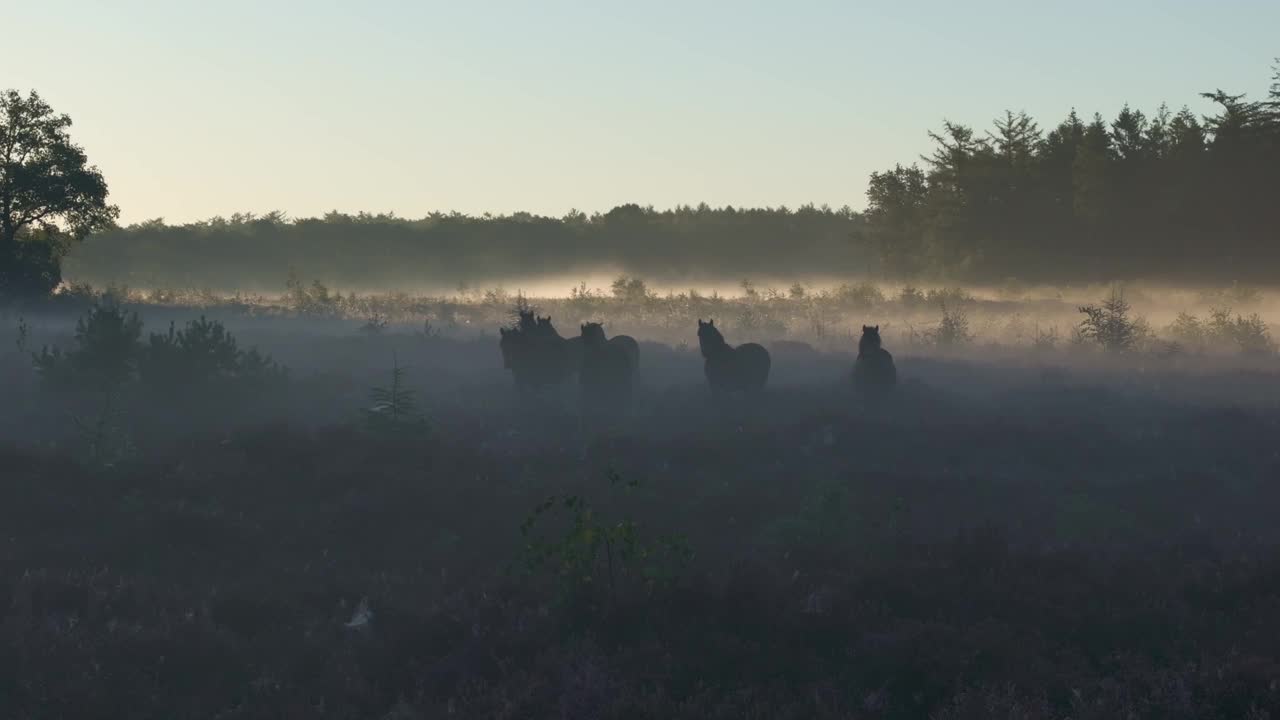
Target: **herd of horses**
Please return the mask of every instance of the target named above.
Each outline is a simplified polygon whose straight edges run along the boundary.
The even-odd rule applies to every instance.
[[[582,323],[578,337],[562,337],[552,323],[550,316],[542,317],[521,309],[514,327],[500,329],[500,347],[505,368],[511,372],[517,388],[527,390],[558,386],[577,376],[584,402],[609,407],[628,402],[634,391],[640,366],[639,343],[626,334],[607,338],[601,322]],[[704,322],[699,318],[697,333],[706,379],[712,393],[717,396],[735,393],[754,394],[763,390],[767,384],[772,362],[768,350],[756,342],[731,346],[712,320]],[[878,326],[864,326],[853,374],[854,389],[871,396],[883,395],[897,385],[897,374],[892,355],[883,348]]]

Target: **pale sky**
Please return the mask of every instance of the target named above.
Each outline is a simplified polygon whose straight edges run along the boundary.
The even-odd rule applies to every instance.
[[[948,119],[985,127],[1006,108],[1027,111],[1048,127],[1073,108],[1113,116],[1125,102],[1152,111],[1162,102],[1208,112],[1196,93],[1217,88],[1263,96],[1280,43],[1280,3],[1275,0],[1014,2],[993,0],[699,2],[571,0],[512,2],[208,0],[3,0],[6,27],[0,88],[35,89],[74,120],[73,136],[105,174],[125,223],[163,216],[169,223],[276,208],[296,217],[363,210],[419,217],[431,211],[564,213],[572,207],[591,212],[630,202],[666,207],[679,203],[746,206],[819,204],[863,206],[867,175],[928,151],[926,132]]]

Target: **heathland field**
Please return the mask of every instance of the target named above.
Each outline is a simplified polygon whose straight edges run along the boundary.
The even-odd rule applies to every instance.
[[[4,319],[0,439],[0,697],[7,717],[718,718],[1266,718],[1280,713],[1280,486],[1280,374],[1269,330],[1271,296],[1255,289],[918,289],[865,284],[660,294],[627,277],[602,292],[582,286],[562,298],[526,298],[497,289],[436,297],[343,294],[296,280],[282,297],[225,297],[207,293],[77,289]],[[497,347],[515,306],[530,306],[568,338],[590,319],[640,340],[639,380],[631,401],[584,414],[577,383],[519,393]],[[697,319],[716,319],[729,343],[760,342],[773,356],[769,385],[762,394],[713,398],[706,388]],[[850,389],[860,325],[879,324],[900,382],[891,398],[868,403]]]

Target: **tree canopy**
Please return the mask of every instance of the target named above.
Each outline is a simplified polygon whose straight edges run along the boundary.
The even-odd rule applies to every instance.
[[[60,282],[60,260],[71,242],[82,239],[89,233],[111,227],[119,210],[106,202],[108,187],[99,169],[89,165],[84,151],[69,139],[70,117],[56,113],[34,90],[25,97],[15,90],[0,91],[0,297],[47,293]]]
[[[240,215],[180,225],[151,221],[98,234],[68,258],[68,273],[76,279],[101,284],[112,281],[136,287],[196,287],[277,291],[293,269],[303,278],[317,278],[338,287],[361,288],[431,284],[453,287],[459,283],[512,282],[520,279],[606,270],[671,281],[687,278],[723,278],[732,282],[769,273],[783,279],[813,272],[815,266],[827,274],[859,274],[871,268],[876,258],[849,241],[862,218],[851,209],[804,206],[796,208],[712,208],[704,204],[662,210],[630,204],[591,216],[574,210],[559,218],[519,213],[477,217],[439,212],[414,220],[385,215],[331,213],[321,218],[289,219],[275,212],[266,216]]]
[[[1163,106],[1149,112],[1125,105],[1112,118],[1073,111],[1056,123],[1043,124],[1022,112],[1004,112],[987,131],[948,121],[928,135],[934,148],[916,160],[870,175],[865,212],[812,206],[745,209],[686,205],[662,211],[629,203],[592,216],[575,210],[559,218],[519,213],[502,216],[435,213],[420,219],[333,213],[325,217],[290,220],[281,214],[243,215],[175,226],[156,221],[106,231],[68,258],[77,279],[137,285],[264,289],[281,287],[290,270],[346,287],[472,282],[607,269],[659,280],[851,275],[899,280],[1081,282],[1140,279],[1173,281],[1275,283],[1280,251],[1280,59],[1267,98],[1258,101],[1217,89],[1203,94],[1217,108],[1208,116]],[[84,186],[101,190],[96,204],[70,206],[72,227],[105,226],[114,210],[100,203],[106,188],[92,169]],[[52,132],[65,140],[65,123]],[[853,147],[873,139],[849,138]],[[83,153],[72,153],[83,168]]]
[[[1272,270],[1280,260],[1280,67],[1276,67],[1268,100],[1254,101],[1218,90],[1202,94],[1219,108],[1212,116],[1199,117],[1185,107],[1175,113],[1162,106],[1151,114],[1126,106],[1109,122],[1097,113],[1087,120],[1074,112],[1045,132],[1024,113],[1005,113],[984,136],[965,126],[949,123],[930,136],[936,146],[922,164],[872,174],[865,225],[857,240],[879,254],[884,272],[903,277],[933,274],[982,281],[1010,278],[1050,281],[1136,279],[1278,281]]]

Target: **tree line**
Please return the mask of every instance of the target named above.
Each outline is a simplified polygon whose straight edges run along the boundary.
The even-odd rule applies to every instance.
[[[102,175],[68,137],[69,117],[54,112],[36,93],[0,92],[0,297],[44,294],[60,283],[64,267],[74,279],[157,287],[279,288],[291,272],[345,286],[382,286],[524,277],[607,268],[660,280],[838,275],[907,280],[1074,282],[1124,279],[1271,282],[1280,257],[1280,64],[1265,100],[1217,91],[1203,94],[1218,110],[1208,117],[1162,107],[1150,113],[1125,106],[1112,120],[1073,113],[1046,131],[1027,114],[1007,112],[987,132],[948,122],[929,135],[935,147],[918,162],[871,174],[863,213],[844,207],[713,208],[703,204],[660,210],[629,203],[592,216],[574,210],[564,216],[431,214],[419,219],[364,214],[290,220],[282,214],[240,215],[175,226],[156,220],[120,228]]]
[[[935,148],[918,163],[871,174],[867,205],[857,242],[876,251],[884,273],[905,277],[933,274],[972,280],[1022,279],[1036,281],[1141,279],[1277,281],[1274,269],[1280,261],[1280,64],[1276,66],[1267,100],[1255,101],[1219,90],[1202,94],[1218,108],[1212,116],[1199,117],[1185,107],[1174,113],[1164,106],[1149,114],[1126,106],[1109,122],[1097,113],[1087,120],[1074,111],[1045,133],[1026,113],[1007,113],[985,134],[952,122],[930,135]]]
[[[859,214],[848,208],[815,207],[742,209],[701,205],[662,210],[630,204],[592,215],[574,211],[558,218],[521,213],[475,217],[454,213],[435,213],[417,220],[384,215],[330,213],[321,218],[288,219],[278,212],[263,216],[241,215],[181,225],[153,221],[99,233],[69,256],[68,273],[77,278],[112,280],[135,286],[280,288],[291,272],[341,287],[410,286],[427,282],[450,284],[611,268],[656,280],[716,276],[737,280],[766,270],[787,278],[819,269],[857,274],[876,258],[849,240],[862,221]]]

